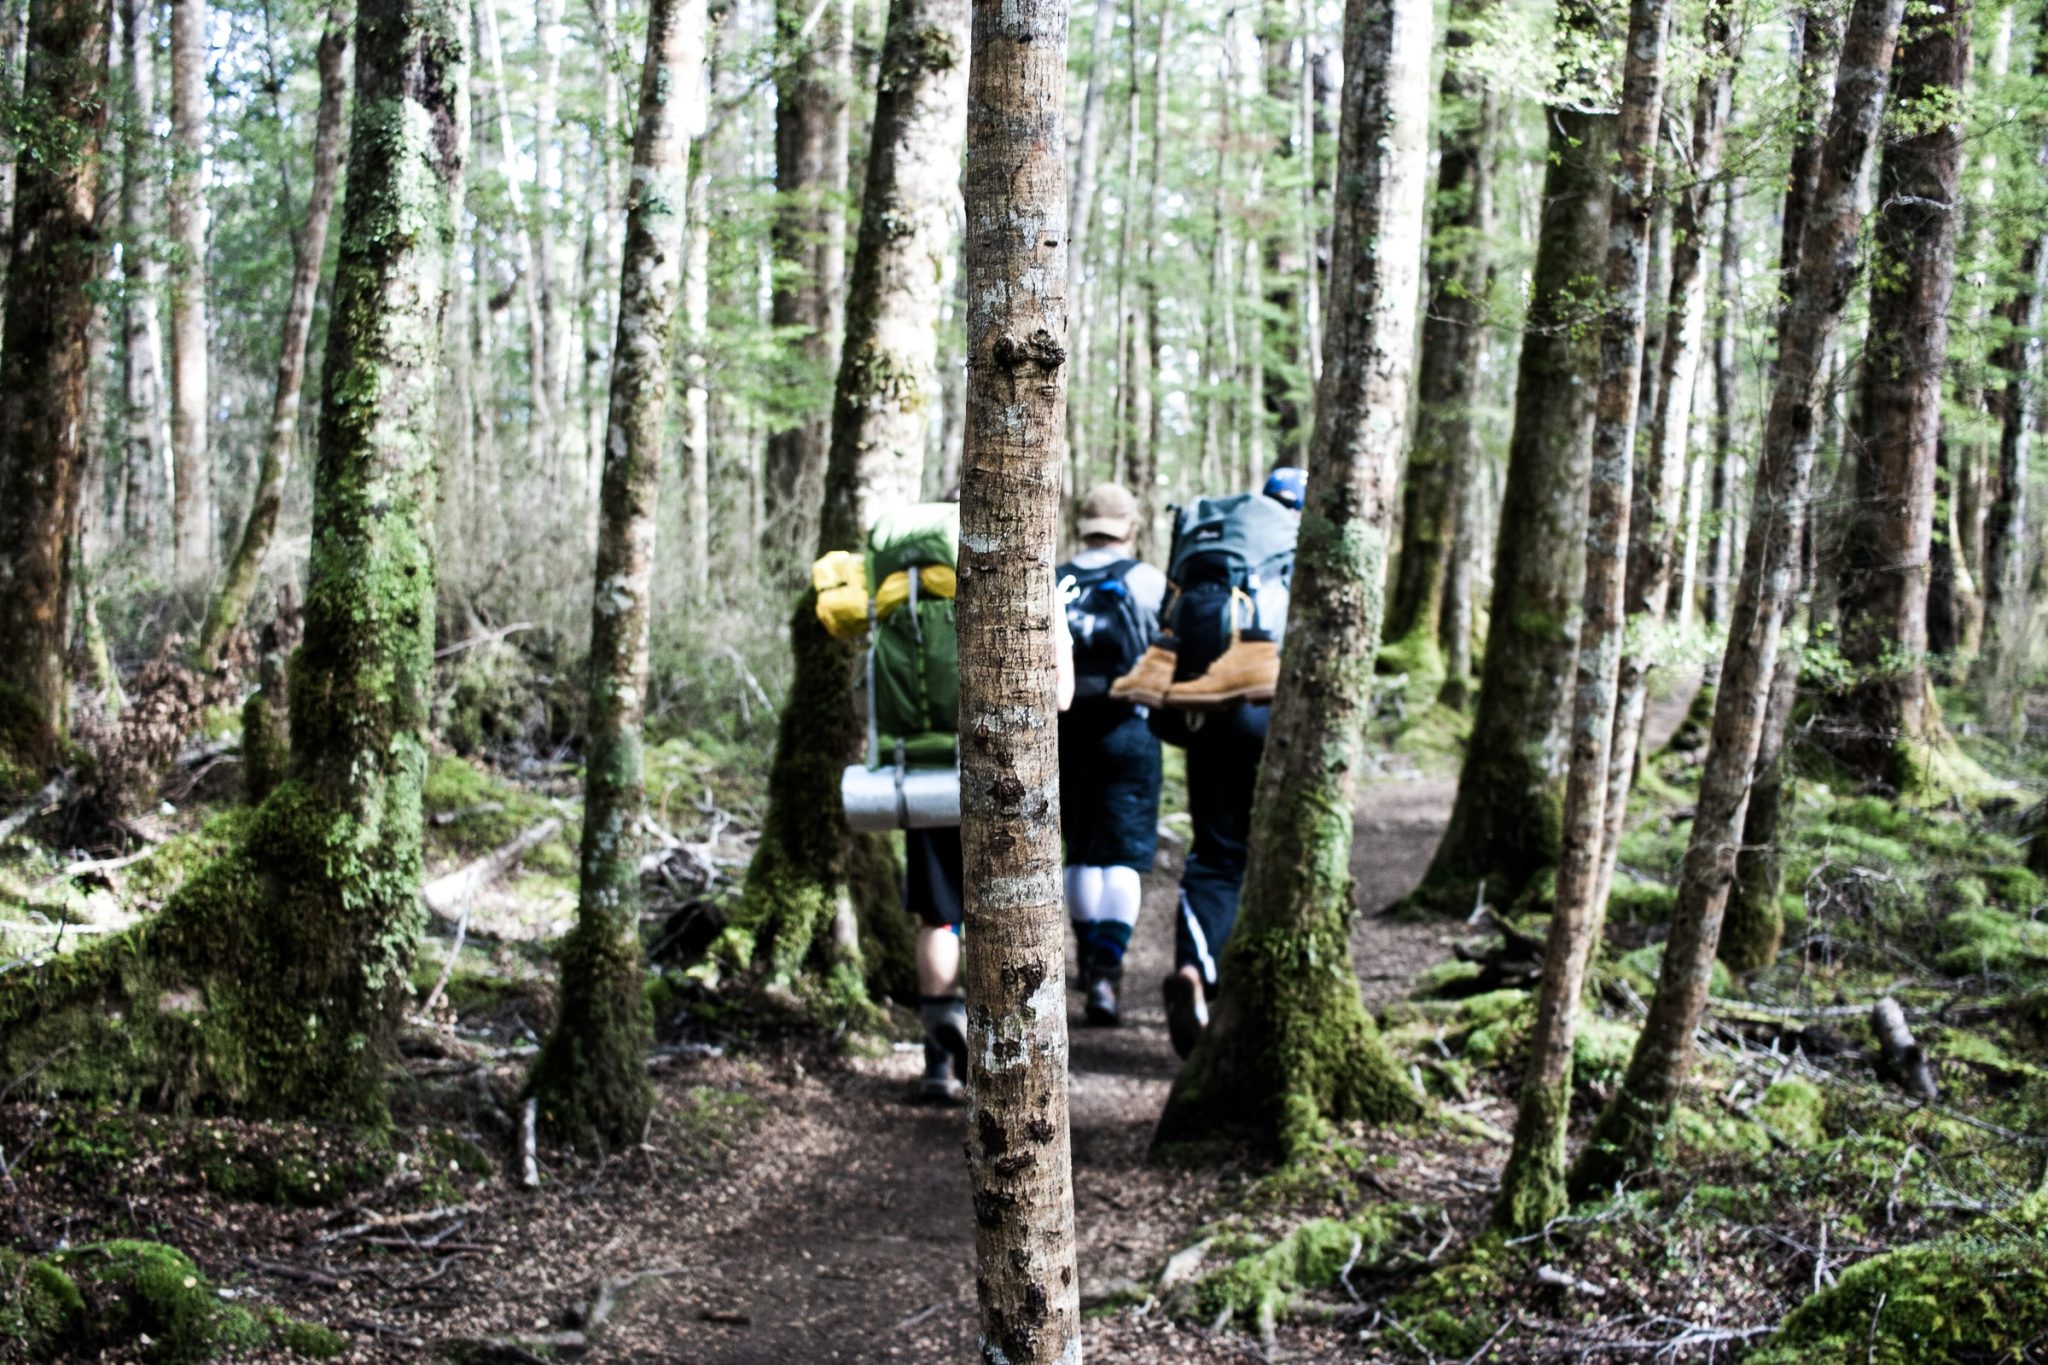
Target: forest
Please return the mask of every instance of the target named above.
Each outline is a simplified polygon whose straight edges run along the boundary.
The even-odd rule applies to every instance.
[[[2048,530],[2037,444],[2048,427],[2048,5],[2022,0],[0,0],[0,1360],[1308,1362],[2048,1362]]]

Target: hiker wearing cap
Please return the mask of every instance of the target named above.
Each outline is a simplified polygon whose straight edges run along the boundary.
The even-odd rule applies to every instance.
[[[1200,500],[1177,510],[1168,574],[1172,591],[1161,614],[1163,629],[1141,660],[1110,688],[1110,697],[1148,708],[1148,723],[1160,739],[1184,748],[1192,837],[1180,884],[1175,969],[1163,985],[1171,1041],[1180,1057],[1189,1055],[1208,1021],[1208,1003],[1220,986],[1218,966],[1235,923],[1248,852],[1254,791],[1274,694],[1306,474],[1297,467],[1276,468],[1259,494]]]
[[[1111,1027],[1120,1022],[1118,996],[1125,953],[1139,913],[1143,874],[1154,865],[1162,758],[1143,706],[1109,697],[1110,686],[1136,663],[1154,636],[1167,587],[1164,573],[1136,558],[1134,546],[1142,521],[1136,498],[1118,483],[1104,483],[1082,500],[1078,530],[1084,547],[1055,571],[1074,648],[1074,703],[1061,718],[1059,736],[1066,899],[1074,929],[1087,1022]]]

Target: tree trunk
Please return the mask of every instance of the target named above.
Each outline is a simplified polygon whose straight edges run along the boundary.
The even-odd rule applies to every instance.
[[[1144,242],[1141,271],[1146,359],[1139,385],[1141,427],[1133,435],[1140,443],[1131,487],[1138,500],[1140,514],[1137,553],[1155,557],[1154,537],[1164,506],[1162,475],[1165,429],[1163,396],[1153,392],[1161,371],[1162,344],[1161,292],[1158,271],[1159,203],[1163,193],[1166,126],[1166,70],[1173,5],[1160,4],[1151,77],[1151,158],[1143,212]]]
[[[698,147],[693,159],[697,167],[690,184],[683,291],[685,414],[683,442],[685,495],[683,513],[685,590],[701,592],[709,587],[711,559],[711,502],[710,397],[708,385],[710,232],[709,228],[710,174],[702,165],[703,146]]]
[[[1740,257],[1740,229],[1732,182],[1723,187],[1716,304],[1711,333],[1714,406],[1711,434],[1712,532],[1710,540],[1708,577],[1703,600],[1704,621],[1711,628],[1725,624],[1737,566],[1735,556],[1737,538],[1735,524],[1743,462],[1735,437],[1739,372],[1734,324],[1741,306]]]
[[[1802,531],[1800,556],[1781,602],[1780,649],[1771,678],[1749,798],[1741,824],[1740,849],[1716,955],[1733,971],[1746,974],[1774,961],[1783,937],[1781,824],[1787,793],[1786,758],[1791,717],[1796,703],[1803,650],[1796,626],[1802,590],[1810,593],[1815,529],[1810,523]],[[1794,54],[1801,89],[1798,128],[1784,205],[1778,274],[1789,285],[1799,269],[1800,240],[1795,236],[1811,215],[1826,130],[1816,121],[1833,87],[1832,65],[1840,46],[1839,19],[1817,10],[1804,14]]]
[[[1605,804],[1610,797],[1609,751],[1616,732],[1631,553],[1632,481],[1637,410],[1642,393],[1651,243],[1659,205],[1653,181],[1665,79],[1669,0],[1632,0],[1624,52],[1623,88],[1615,128],[1616,176],[1608,215],[1610,227],[1601,287],[1600,354],[1588,499],[1585,583],[1556,891],[1512,1147],[1493,1215],[1496,1224],[1515,1233],[1538,1229],[1565,1209],[1565,1145],[1579,999],[1605,911]],[[1710,9],[1708,43],[1725,34],[1725,8]],[[1653,431],[1650,458],[1659,458]]]
[[[37,786],[42,769],[57,760],[68,731],[69,580],[66,545],[77,518],[86,461],[86,410],[92,289],[103,261],[94,225],[99,151],[103,129],[106,50],[103,7],[92,0],[33,0],[28,17],[30,59],[25,75],[25,97],[42,115],[33,126],[24,123],[17,161],[11,261],[5,284],[4,332],[0,332],[0,637],[9,643],[0,653],[0,785]]]
[[[1887,142],[1879,176],[1874,234],[1877,259],[1857,416],[1858,457],[1840,594],[1842,655],[1860,676],[1825,700],[1816,735],[1854,779],[1911,794],[1940,785],[1938,751],[1945,742],[1927,671],[1929,578],[1949,306],[1954,283],[1963,132],[1959,119],[1948,116],[1934,126]],[[1956,107],[1969,73],[1971,7],[1965,2],[1908,24],[1899,61],[1897,103],[1909,110]]]
[[[1602,914],[1625,818],[1647,709],[1648,683],[1671,595],[1677,530],[1688,468],[1689,426],[1705,312],[1704,267],[1739,55],[1731,4],[1716,2],[1708,7],[1702,36],[1708,64],[1695,91],[1689,183],[1672,198],[1670,272],[1661,346],[1656,356],[1659,378],[1642,386],[1654,403],[1647,411],[1648,444],[1632,494],[1625,596],[1626,616],[1602,812],[1604,831],[1595,918]],[[1562,1178],[1562,1153],[1559,1147],[1557,1175]]]
[[[1447,53],[1437,101],[1442,112],[1418,380],[1416,431],[1403,476],[1401,536],[1388,605],[1385,636],[1420,673],[1442,672],[1439,645],[1443,597],[1458,534],[1458,493],[1480,453],[1474,406],[1478,396],[1491,265],[1486,244],[1491,221],[1493,100],[1483,75],[1467,68],[1466,55],[1474,41],[1474,26],[1484,20],[1492,0],[1462,0],[1444,40]]]
[[[147,1084],[171,1104],[204,1100],[257,1113],[383,1121],[385,1081],[420,919],[421,786],[427,764],[435,589],[431,520],[435,499],[434,429],[441,323],[459,217],[466,35],[461,7],[414,0],[364,0],[358,11],[355,108],[336,284],[326,351],[304,640],[292,669],[290,772],[252,817],[243,840],[185,882],[150,925],[83,949],[68,977],[0,988],[0,1064],[50,1055],[53,1036],[78,1044],[46,1077],[53,1086],[129,1094]]]
[[[822,382],[831,361],[843,261],[844,136],[835,137],[836,125],[846,117],[846,78],[834,65],[845,27],[840,0],[779,0],[776,15],[780,59],[775,127],[777,203],[772,237],[777,268],[770,310],[774,326],[800,331],[797,354],[803,392]],[[775,553],[781,559],[775,579],[800,582],[803,552],[815,539],[830,432],[822,403],[819,411],[770,436],[767,453],[766,512]],[[835,224],[842,269],[833,269]]]
[[[1069,199],[1068,281],[1074,297],[1072,372],[1090,376],[1094,314],[1093,292],[1087,289],[1086,261],[1098,188],[1106,87],[1110,73],[1111,38],[1116,26],[1117,0],[1096,0],[1090,36],[1089,66],[1080,115],[1074,174]],[[1076,500],[1083,496],[1089,455],[1088,405],[1082,400],[1068,406],[1069,465],[1068,492]]]
[[[1214,1019],[1177,1079],[1154,1139],[1157,1144],[1236,1135],[1289,1159],[1308,1154],[1334,1121],[1395,1121],[1419,1113],[1419,1099],[1382,1044],[1360,997],[1350,947],[1355,910],[1350,870],[1354,798],[1373,689],[1373,665],[1399,452],[1405,440],[1426,190],[1431,11],[1420,0],[1352,0],[1345,12],[1343,103],[1327,339],[1287,637],[1258,787],[1240,917],[1226,952]]]
[[[161,480],[167,439],[163,403],[164,350],[157,309],[163,275],[156,248],[156,194],[151,178],[154,161],[155,45],[152,27],[153,6],[134,0],[120,0],[127,82],[121,129],[120,239],[122,243],[123,413],[123,478],[127,488],[123,529],[131,543],[150,545],[158,533]]]
[[[166,198],[172,255],[170,264],[171,438],[174,478],[174,534],[177,578],[188,584],[204,579],[211,571],[215,550],[208,434],[208,395],[205,168],[207,29],[207,0],[172,0],[170,7],[171,105],[171,173]]]
[[[850,295],[851,302],[835,400],[816,553],[858,549],[876,510],[916,502],[933,399],[938,326],[944,301],[942,263],[952,250],[954,203],[965,129],[967,0],[892,0]],[[791,620],[794,673],[769,778],[769,810],[734,920],[752,935],[752,951],[773,981],[786,985],[805,967],[817,935],[831,920],[847,876],[847,834],[838,812],[842,768],[858,759],[865,735],[853,692],[858,651],[829,637],[816,619],[814,596],[804,593]]]
[[[244,529],[201,634],[197,658],[209,668],[233,630],[242,624],[282,505],[285,479],[298,441],[301,393],[314,309],[342,155],[343,115],[347,91],[346,57],[348,37],[346,11],[337,5],[330,8],[316,58],[321,89],[313,142],[313,175],[303,222],[294,242],[294,267],[284,318],[270,422],[259,463],[256,490]]]
[[[973,1190],[981,1325],[978,1354],[986,1365],[1069,1365],[1082,1359],[1067,1102],[1064,909],[1059,808],[1051,564],[1060,530],[1060,477],[1064,456],[1067,224],[1063,133],[1067,16],[1064,0],[974,0],[965,165],[968,397],[958,605],[965,918],[971,1066],[966,1150]]]
[[[1262,322],[1260,391],[1271,444],[1270,459],[1274,465],[1297,466],[1305,459],[1303,400],[1296,387],[1296,373],[1301,367],[1301,240],[1283,212],[1270,213],[1262,244],[1262,281],[1266,311]],[[1287,131],[1298,102],[1292,56],[1293,38],[1286,0],[1261,0],[1259,40],[1263,51],[1265,86],[1263,122],[1277,126],[1268,140],[1266,155],[1283,158],[1303,156],[1310,145],[1310,138],[1297,138]]]
[[[1583,529],[1589,468],[1590,405],[1583,377],[1596,372],[1598,331],[1589,313],[1599,280],[1587,266],[1604,258],[1608,201],[1608,150],[1612,117],[1589,111],[1575,93],[1590,73],[1560,72],[1561,100],[1552,106],[1542,211],[1527,322],[1519,363],[1515,413],[1478,707],[1449,826],[1411,906],[1418,911],[1464,914],[1479,882],[1503,905],[1538,871],[1554,864],[1559,853],[1562,792],[1585,552]],[[1604,17],[1598,0],[1571,0],[1558,21],[1573,38],[1567,49],[1596,45]]]
[[[560,1018],[534,1066],[529,1087],[550,1130],[589,1150],[616,1150],[641,1140],[653,1102],[644,1056],[652,1036],[641,971],[639,829],[645,803],[641,732],[645,708],[658,501],[683,259],[691,140],[704,129],[705,0],[653,0],[648,12],[646,50],[636,121],[606,432],[592,620],[587,754],[577,920],[563,947]]]
[[[4,13],[0,13],[0,94],[9,100],[18,100],[23,90],[26,64],[26,7],[22,0],[6,0]],[[10,134],[0,140],[0,288],[4,288],[4,275],[11,257],[13,217],[17,194],[16,164],[20,140]]]
[[[570,290],[561,276],[562,264],[556,225],[556,207],[562,192],[562,151],[559,139],[560,79],[565,34],[562,19],[564,0],[531,0],[538,61],[537,77],[533,91],[534,141],[534,200],[531,211],[535,244],[536,286],[541,319],[543,350],[540,364],[549,412],[557,417],[554,435],[560,443],[549,451],[551,467],[567,463],[566,441],[559,440],[568,430],[569,314]]]
[[[1799,268],[1779,331],[1778,364],[1756,478],[1753,513],[1716,697],[1712,735],[1656,993],[1619,1091],[1601,1116],[1569,1179],[1574,1199],[1603,1192],[1656,1158],[1692,1061],[1693,1037],[1705,1003],[1784,618],[1784,599],[1795,579],[1811,484],[1829,341],[1839,326],[1857,266],[1858,186],[1879,135],[1888,76],[1904,0],[1857,0],[1850,18],[1810,218],[1804,226]]]
[[[2011,332],[1994,361],[2007,374],[1999,405],[2000,435],[1995,494],[1986,520],[1986,645],[1997,686],[2017,698],[2023,694],[2011,685],[2024,658],[2026,641],[2028,544],[2030,539],[2029,478],[2032,444],[2039,417],[2038,385],[2043,356],[2043,305],[2048,296],[2048,228],[2038,227],[2022,242],[2018,273],[2019,284],[2000,311]],[[2048,14],[2043,15],[2032,69],[2037,81],[2048,80]],[[2044,140],[2034,162],[2037,173],[2048,166],[2048,140]]]
[[[520,295],[526,323],[529,409],[527,427],[529,469],[554,477],[553,432],[558,413],[551,407],[548,381],[546,320],[537,279],[540,254],[535,220],[527,213],[523,189],[524,177],[512,124],[511,104],[496,13],[497,0],[474,0],[474,20],[482,50],[480,55],[490,72],[500,163],[510,216],[516,227],[512,234]]]

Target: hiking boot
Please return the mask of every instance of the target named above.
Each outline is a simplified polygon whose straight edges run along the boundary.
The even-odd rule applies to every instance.
[[[1163,640],[1152,643],[1131,671],[1111,684],[1109,695],[1112,700],[1157,708],[1172,685],[1178,656],[1172,641]]]
[[[919,1088],[920,1099],[946,1103],[959,1103],[964,1099],[968,1060],[966,1032],[967,1022],[964,1001],[956,999],[926,1002],[919,1007],[926,1034],[924,1047],[925,1069]]]
[[[1170,1039],[1176,1053],[1183,1061],[1190,1055],[1209,1021],[1205,993],[1200,984],[1183,974],[1177,972],[1165,979],[1163,988]]]
[[[1241,702],[1268,702],[1273,698],[1279,673],[1280,647],[1275,641],[1239,638],[1198,678],[1175,684],[1166,691],[1165,706],[1196,712],[1218,711]]]
[[[1094,1026],[1115,1027],[1121,1024],[1116,980],[1109,975],[1095,975],[1085,983],[1085,1018],[1087,1023]]]

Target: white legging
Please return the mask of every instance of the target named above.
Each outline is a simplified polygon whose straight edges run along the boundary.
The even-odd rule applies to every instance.
[[[1070,866],[1065,869],[1065,895],[1071,919],[1077,923],[1112,922],[1135,927],[1142,898],[1142,885],[1139,871],[1128,866]]]

